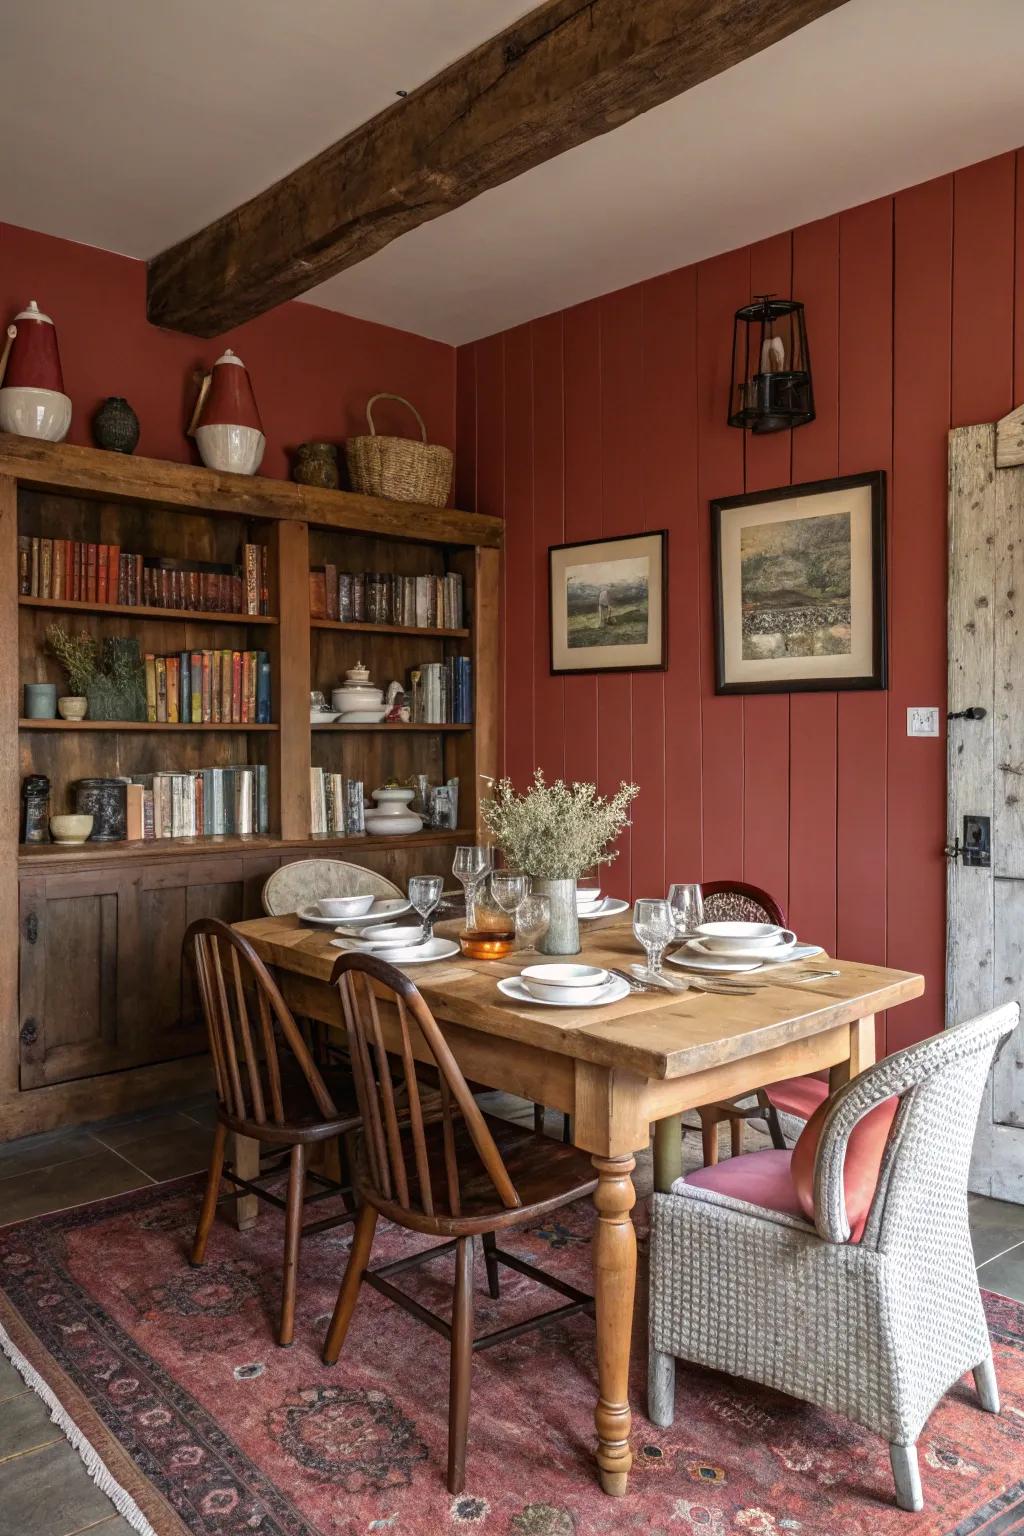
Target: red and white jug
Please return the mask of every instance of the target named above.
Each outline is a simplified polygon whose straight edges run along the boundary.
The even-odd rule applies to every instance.
[[[229,348],[215,363],[202,382],[188,431],[195,439],[204,465],[215,470],[251,475],[259,470],[265,447],[265,437],[250,378],[242,360]]]
[[[0,431],[56,442],[63,441],[69,429],[72,415],[72,402],[65,393],[55,328],[50,317],[40,311],[35,300],[30,300],[28,306],[16,315],[7,328],[3,350],[0,354]]]

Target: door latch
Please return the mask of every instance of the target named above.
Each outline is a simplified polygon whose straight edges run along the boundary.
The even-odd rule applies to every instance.
[[[28,943],[33,945],[38,941],[39,927],[39,922],[37,913],[33,911],[28,913],[25,922],[25,937]]]
[[[959,711],[951,712],[947,714],[947,720],[956,720],[960,719],[974,721],[985,719],[987,711],[982,707],[978,706],[972,706]]]

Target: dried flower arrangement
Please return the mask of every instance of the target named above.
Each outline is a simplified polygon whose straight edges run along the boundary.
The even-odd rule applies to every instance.
[[[66,672],[71,695],[81,696],[86,694],[98,671],[99,648],[96,639],[88,633],[71,634],[62,624],[53,623],[45,630],[49,650]]]
[[[543,880],[577,879],[592,867],[613,861],[618,853],[609,847],[630,823],[627,809],[639,792],[639,787],[623,781],[612,797],[601,797],[593,784],[575,782],[570,785],[560,779],[549,785],[540,769],[536,769],[531,786],[520,795],[506,777],[493,784],[492,797],[481,804],[483,820],[501,848],[510,867]]]
[[[130,637],[107,636],[101,648],[96,639],[86,632],[72,633],[61,624],[53,623],[46,630],[48,647],[65,671],[72,694],[88,696],[90,715],[94,720],[145,720],[145,675],[138,641]]]

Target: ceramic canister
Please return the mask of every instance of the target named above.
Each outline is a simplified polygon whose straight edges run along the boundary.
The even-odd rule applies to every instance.
[[[36,300],[30,300],[28,306],[17,314],[8,327],[0,359],[0,430],[54,442],[62,441],[70,427],[72,411],[71,399],[65,394],[55,327],[50,317],[39,310]]]
[[[244,362],[229,348],[216,361],[201,385],[189,431],[195,438],[203,463],[210,469],[254,475],[262,462],[265,438],[252,384]]]

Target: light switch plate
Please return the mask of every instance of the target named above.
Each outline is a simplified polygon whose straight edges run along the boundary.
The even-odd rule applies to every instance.
[[[911,737],[937,737],[939,733],[939,707],[907,707],[907,734]]]

